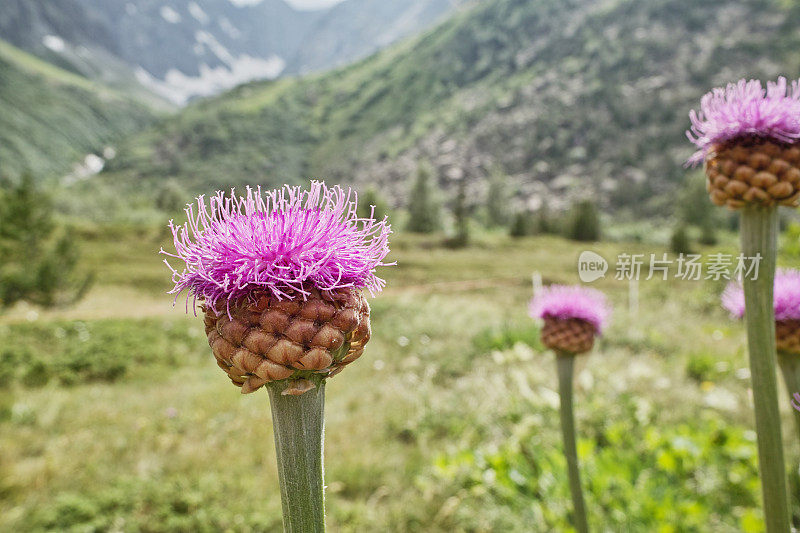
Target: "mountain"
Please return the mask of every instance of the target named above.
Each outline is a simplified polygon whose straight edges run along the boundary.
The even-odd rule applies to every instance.
[[[541,201],[558,210],[577,197],[594,197],[608,210],[628,210],[638,217],[671,214],[675,188],[686,176],[682,164],[694,150],[684,137],[689,111],[710,88],[744,76],[771,79],[782,73],[795,78],[800,71],[800,9],[780,0],[488,0],[423,34],[340,70],[301,79],[248,84],[215,99],[202,102],[126,143],[104,179],[149,191],[168,178],[193,194],[246,183],[276,184],[301,181],[313,176],[335,181],[376,185],[396,204],[403,204],[410,177],[421,162],[430,161],[437,171],[441,187],[451,191],[459,180],[468,179],[468,198],[479,203],[486,193],[486,175],[501,171],[516,194],[517,205],[535,208]]]
[[[155,117],[151,107],[139,100],[42,61],[0,40],[0,176],[17,175],[27,169],[39,178],[60,176],[68,171],[76,161],[85,160],[85,165],[75,171],[73,178],[84,177],[101,169],[103,164],[102,154],[108,144],[149,124]],[[114,150],[105,150],[108,157]]]
[[[317,17],[309,32],[309,36],[287,61],[286,72],[291,74],[318,71],[343,65],[366,56],[420,30],[429,26],[451,10],[455,6],[461,4],[463,0],[403,0],[397,1],[375,0],[349,0],[334,6]],[[342,28],[354,28],[345,32]]]
[[[393,41],[429,25],[453,6],[455,0],[348,0],[327,10],[297,11],[282,0],[147,0],[110,2],[106,0],[0,0],[0,37],[50,62],[119,87],[124,87],[136,82],[177,104],[184,104],[193,97],[211,95],[253,79],[271,79],[279,75],[313,71],[340,65],[363,57]]]

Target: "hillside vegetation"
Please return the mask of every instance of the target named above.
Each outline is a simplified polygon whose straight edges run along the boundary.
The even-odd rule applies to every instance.
[[[682,163],[693,151],[683,134],[688,124],[687,112],[710,87],[744,76],[770,78],[780,74],[797,77],[800,66],[800,33],[796,32],[797,8],[779,0],[649,0],[487,0],[454,17],[420,37],[392,47],[354,65],[317,76],[242,86],[219,98],[202,102],[126,143],[107,180],[150,192],[167,178],[192,193],[246,183],[280,184],[316,176],[339,182],[376,183],[402,205],[410,176],[422,160],[431,160],[445,189],[463,177],[469,180],[469,198],[476,201],[486,194],[486,175],[498,171],[508,175],[518,199],[534,206],[544,197],[556,210],[582,194],[603,198],[605,209],[628,210],[639,216],[672,212],[672,191],[685,174]]]
[[[14,176],[28,170],[38,177],[59,176],[68,172],[72,165],[91,152],[100,153],[107,144],[144,127],[153,121],[154,115],[148,106],[87,79],[44,62],[0,40],[0,176]]]

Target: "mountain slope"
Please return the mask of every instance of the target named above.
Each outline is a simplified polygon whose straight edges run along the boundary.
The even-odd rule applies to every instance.
[[[797,78],[800,67],[800,34],[795,30],[800,14],[779,0],[648,0],[490,0],[456,16],[419,38],[385,50],[357,64],[330,73],[297,80],[246,85],[219,98],[192,106],[174,120],[132,140],[113,164],[114,178],[130,180],[138,186],[172,177],[194,192],[252,182],[275,184],[317,176],[336,181],[378,184],[401,204],[408,178],[422,159],[432,161],[446,189],[462,178],[469,180],[470,197],[478,202],[486,190],[484,177],[498,168],[507,174],[520,200],[533,207],[543,200],[558,209],[580,194],[599,197],[609,209],[629,209],[640,215],[669,213],[673,190],[686,173],[681,164],[693,152],[683,133],[688,124],[687,112],[710,87],[744,76],[770,78],[783,73]]]
[[[110,2],[106,0],[0,0],[0,35],[14,44],[49,61],[119,86],[130,84],[134,74],[139,83],[179,105],[196,96],[207,96],[253,79],[271,79],[283,73],[305,72],[327,68],[358,59],[395,40],[429,25],[450,8],[454,0],[348,0],[327,10],[298,12],[282,0],[264,0],[246,3],[227,0],[143,0],[135,2]]]
[[[115,92],[103,86],[44,62],[0,40],[0,175],[16,175],[28,169],[38,177],[53,177],[66,173],[74,163],[90,152],[101,153],[106,144],[149,124],[154,117],[153,112],[143,104]]]

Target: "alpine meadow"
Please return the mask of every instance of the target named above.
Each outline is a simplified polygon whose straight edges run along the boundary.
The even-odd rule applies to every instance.
[[[800,2],[792,0],[173,0],[0,0],[0,532],[549,532],[789,532],[800,527]]]

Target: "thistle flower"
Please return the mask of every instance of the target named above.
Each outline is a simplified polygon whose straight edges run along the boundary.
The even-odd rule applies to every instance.
[[[323,434],[325,380],[359,357],[370,337],[369,306],[361,291],[380,292],[385,282],[375,275],[376,267],[385,265],[390,227],[385,219],[359,218],[356,212],[357,198],[355,192],[313,181],[308,189],[289,187],[266,192],[248,187],[245,195],[216,193],[207,203],[202,195],[186,209],[187,223],[171,227],[176,253],[160,252],[186,263],[180,272],[165,260],[173,275],[175,297],[187,290],[187,311],[190,297],[201,302],[209,344],[218,364],[245,394],[266,385],[270,398],[285,532],[324,532]]]
[[[777,204],[795,206],[800,196],[800,150],[796,145],[800,135],[800,80],[792,82],[790,89],[786,78],[780,77],[776,82],[768,82],[765,90],[759,80],[741,80],[724,88],[715,88],[702,98],[699,112],[694,110],[690,112],[691,127],[685,134],[698,149],[686,163],[692,166],[705,160],[709,192],[714,203],[736,209],[748,204],[773,205]]]
[[[777,269],[774,284],[774,309],[776,322],[790,320],[800,320],[800,270],[792,269]],[[731,316],[738,319],[743,318],[745,313],[745,304],[743,288],[741,282],[730,282],[722,294],[721,299],[723,307],[730,312]]]
[[[699,112],[694,110],[690,111],[691,128],[686,133],[690,141],[697,146],[698,150],[688,161],[692,165],[699,163],[712,151],[714,146],[739,138],[748,136],[788,143],[792,143],[800,139],[800,80],[793,81],[790,90],[786,78],[780,77],[774,82],[767,82],[766,91],[759,80],[741,80],[735,84],[731,83],[725,88],[718,87],[703,96]]]
[[[186,208],[187,224],[177,226],[170,222],[176,253],[160,252],[185,262],[185,269],[180,272],[165,261],[172,271],[175,285],[170,294],[178,294],[185,290],[214,309],[221,300],[228,306],[256,293],[269,294],[280,300],[309,297],[312,288],[328,293],[351,288],[365,288],[373,295],[382,289],[384,281],[375,275],[376,267],[384,265],[383,260],[389,252],[388,236],[391,232],[388,222],[357,218],[357,195],[350,190],[346,192],[339,186],[328,188],[324,183],[314,181],[308,190],[289,186],[263,193],[260,187],[254,190],[248,187],[246,195],[237,197],[234,190],[227,196],[220,192],[210,198],[207,206],[205,196],[197,197],[197,213],[191,205]]]
[[[795,269],[777,269],[774,283],[774,302],[773,306],[775,317],[776,343],[778,351],[784,354],[800,355],[800,271]],[[721,302],[724,308],[729,311],[732,317],[739,319],[743,318],[745,314],[745,301],[743,288],[741,282],[731,282],[722,293]]]
[[[601,334],[610,314],[610,308],[604,294],[599,291],[581,286],[552,285],[539,290],[529,304],[530,317],[544,320],[541,338],[544,345],[556,352],[559,382],[560,408],[560,416],[565,456],[567,460],[569,485],[574,509],[573,524],[578,532],[585,533],[589,531],[578,463],[575,424],[573,409],[573,383],[575,355],[588,352],[593,346],[595,337]]]
[[[209,343],[220,367],[244,393],[252,392],[268,382],[290,379],[294,382],[285,394],[302,394],[314,386],[317,380],[334,374],[360,356],[370,336],[369,307],[361,289],[377,294],[385,283],[375,275],[376,267],[385,265],[390,227],[386,220],[357,218],[357,194],[337,186],[327,188],[323,182],[312,182],[310,188],[290,187],[266,192],[248,187],[245,195],[216,193],[208,202],[200,195],[195,206],[186,207],[187,223],[177,226],[170,222],[176,253],[162,253],[181,260],[186,264],[182,272],[167,264],[173,272],[173,295],[187,290],[187,307],[190,296],[201,301]]]
[[[552,285],[542,289],[530,302],[529,311],[530,317],[543,319],[545,323],[542,333],[542,341],[548,347],[560,353],[578,354],[588,352],[592,348],[595,337],[601,334],[610,314],[610,309],[604,294],[597,290],[579,286]]]
[[[797,392],[800,388],[800,271],[793,269],[778,269],[775,276],[774,291],[775,333],[778,361],[785,384],[794,404],[794,398],[800,398]],[[742,318],[745,314],[744,292],[741,284],[732,282],[726,288],[721,297],[723,307],[729,311],[734,318]],[[796,428],[800,432],[800,412],[795,412]]]

